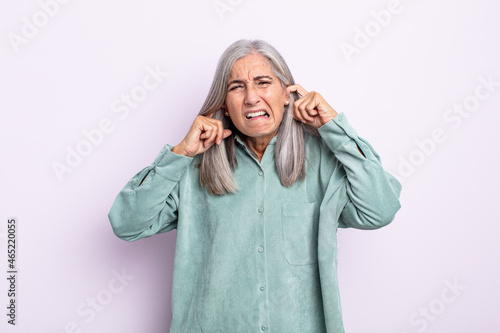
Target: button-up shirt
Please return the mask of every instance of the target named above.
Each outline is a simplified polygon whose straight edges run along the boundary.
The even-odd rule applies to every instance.
[[[306,164],[306,176],[288,188],[281,184],[276,170],[274,157],[276,137],[272,139],[259,162],[242,141],[237,138],[236,149],[237,166],[234,171],[234,177],[239,189],[234,193],[217,196],[209,194],[206,188],[200,187],[198,157],[192,158],[173,153],[170,145],[166,145],[152,164],[135,175],[117,196],[108,216],[117,237],[130,241],[177,229],[173,280],[171,332],[286,332],[344,332],[338,288],[336,234],[338,227],[350,227],[362,229],[375,229],[391,223],[400,207],[399,198],[401,186],[397,180],[383,169],[379,157],[370,144],[358,135],[342,113],[318,129],[320,136],[305,134]]]

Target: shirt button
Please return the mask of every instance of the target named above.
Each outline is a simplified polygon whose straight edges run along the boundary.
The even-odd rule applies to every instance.
[[[258,248],[258,252],[261,253],[265,250],[264,249],[262,246]]]
[[[266,288],[266,286],[262,285],[258,288],[262,291],[264,291]]]
[[[264,325],[262,325],[261,328],[262,331],[267,331],[268,327]]]
[[[261,176],[264,174],[263,171],[259,171],[258,173],[260,177]]]
[[[259,207],[258,211],[260,212],[258,213],[262,213],[264,210],[264,208],[263,207]]]

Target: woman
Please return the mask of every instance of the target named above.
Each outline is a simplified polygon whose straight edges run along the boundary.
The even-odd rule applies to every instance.
[[[132,241],[177,228],[172,301],[173,318],[170,332],[343,332],[336,268],[336,232],[338,227],[375,229],[390,223],[399,209],[400,183],[382,168],[379,157],[368,142],[358,136],[343,113],[338,114],[318,93],[310,92],[295,84],[286,63],[273,47],[262,41],[241,40],[229,46],[219,61],[213,83],[201,111],[183,140],[176,146],[166,145],[152,164],[135,175],[116,198],[109,215],[115,234],[120,238]]]

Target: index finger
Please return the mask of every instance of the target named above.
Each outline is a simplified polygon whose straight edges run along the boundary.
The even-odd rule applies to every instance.
[[[286,88],[288,93],[293,92],[297,92],[301,97],[307,95],[308,93],[303,87],[298,84],[293,85],[289,86]]]
[[[223,115],[224,110],[221,108],[214,110],[207,113],[203,114],[203,116],[208,118],[211,119],[219,119],[222,117],[215,117],[215,115],[220,111]]]
[[[212,112],[202,115],[208,118],[213,118],[214,114],[215,114],[216,110],[212,111]]]

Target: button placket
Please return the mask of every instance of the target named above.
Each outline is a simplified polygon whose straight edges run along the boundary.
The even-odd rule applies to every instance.
[[[258,176],[256,180],[259,184],[262,184],[261,191],[261,201],[257,202],[256,209],[258,213],[259,228],[262,232],[261,237],[260,244],[257,244],[258,260],[262,265],[262,269],[257,272],[256,289],[259,301],[258,305],[259,311],[259,321],[261,325],[260,328],[262,332],[268,331],[268,326],[266,325],[269,321],[269,302],[267,290],[267,270],[268,268],[267,254],[266,220],[267,184],[264,170],[267,170],[267,165],[264,158],[257,172]]]

